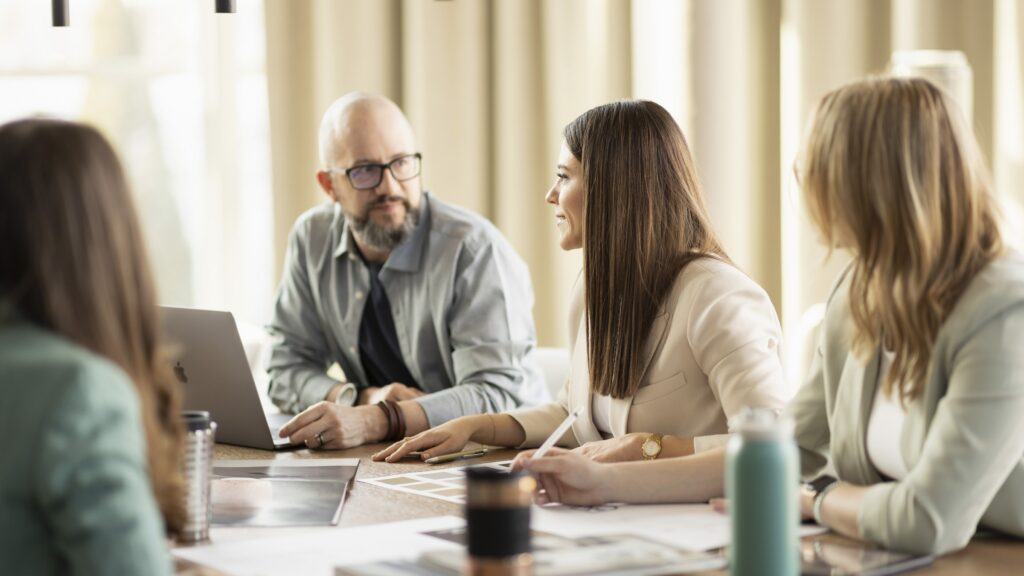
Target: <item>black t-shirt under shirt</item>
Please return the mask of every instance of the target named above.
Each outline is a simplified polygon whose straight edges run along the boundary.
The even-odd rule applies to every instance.
[[[408,370],[401,352],[390,304],[385,291],[378,277],[382,268],[381,264],[366,263],[370,273],[370,290],[363,313],[360,329],[359,340],[360,356],[364,371],[368,379],[367,386],[384,386],[397,381],[409,387],[420,388]]]

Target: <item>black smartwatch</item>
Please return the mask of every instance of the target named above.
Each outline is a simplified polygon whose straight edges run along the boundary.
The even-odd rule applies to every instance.
[[[837,478],[827,475],[822,475],[809,482],[804,484],[805,489],[809,490],[814,496],[812,510],[813,519],[821,526],[825,526],[821,517],[821,508],[824,497],[830,490],[836,487]]]
[[[826,488],[837,481],[835,477],[827,475],[822,475],[808,482],[804,483],[804,488],[814,494],[815,498]]]

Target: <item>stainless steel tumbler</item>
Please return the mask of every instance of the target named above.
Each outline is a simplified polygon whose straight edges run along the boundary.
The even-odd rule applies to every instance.
[[[201,411],[183,411],[182,416],[186,430],[186,438],[184,447],[183,470],[185,490],[186,521],[178,537],[180,542],[198,542],[208,540],[212,513],[210,498],[214,441],[216,426],[211,420],[209,412]]]

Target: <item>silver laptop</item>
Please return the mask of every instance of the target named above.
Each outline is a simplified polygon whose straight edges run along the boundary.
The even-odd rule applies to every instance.
[[[164,334],[173,354],[174,372],[184,389],[184,410],[207,410],[217,425],[215,436],[217,442],[270,450],[292,447],[288,439],[277,438],[277,430],[290,419],[290,414],[265,414],[245,353],[234,318],[230,312],[168,307],[161,307]]]

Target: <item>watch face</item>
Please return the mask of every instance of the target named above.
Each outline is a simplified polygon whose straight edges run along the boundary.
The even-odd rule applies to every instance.
[[[658,447],[657,443],[651,440],[646,440],[642,446],[643,454],[650,456],[656,455],[658,452]]]

